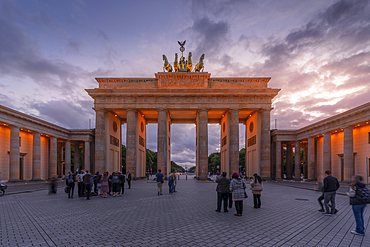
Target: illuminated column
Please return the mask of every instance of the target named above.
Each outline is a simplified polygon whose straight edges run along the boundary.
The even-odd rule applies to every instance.
[[[49,177],[51,177],[53,175],[57,175],[57,138],[53,137],[50,137],[50,164]]]
[[[106,152],[107,154],[106,147],[106,123],[105,116],[106,110],[102,109],[95,109],[96,113],[96,117],[95,138],[95,171],[104,171],[106,168]]]
[[[309,137],[308,140],[308,155],[307,159],[308,171],[307,178],[310,180],[314,180],[315,178],[315,153],[314,142],[315,142],[313,137]]]
[[[84,148],[84,165],[85,169],[89,171],[90,172],[91,172],[90,155],[90,143],[89,141],[85,141]]]
[[[199,162],[198,160],[199,167],[198,171],[199,171],[198,177],[202,180],[207,180],[208,178],[208,110],[206,109],[199,109],[198,112],[198,118],[197,124],[198,128],[197,139],[197,143]]]
[[[66,175],[69,173],[67,172],[71,170],[71,145],[70,141],[66,141],[65,148],[65,173]],[[73,172],[74,172],[77,170],[75,169]]]
[[[276,143],[276,179],[280,179],[282,178],[281,173],[282,175],[282,148],[281,143],[282,142],[278,141]]]
[[[324,135],[324,139],[323,156],[323,168],[324,172],[320,171],[323,175],[326,170],[331,170],[331,134],[330,132],[326,132]]]
[[[162,172],[167,179],[168,174],[168,170],[170,170],[170,164],[168,164],[169,156],[168,144],[169,140],[168,132],[169,126],[169,115],[167,109],[157,109],[158,113],[158,126],[157,147],[157,169],[161,169]]]
[[[344,181],[351,181],[352,177],[354,173],[353,164],[353,131],[351,126],[344,128]]]
[[[33,156],[32,175],[32,180],[41,180],[41,148],[40,133],[36,132],[34,132],[33,135]]]
[[[270,156],[270,145],[271,141],[270,128],[270,109],[266,110],[266,109],[261,111],[261,148],[260,169],[261,177],[264,178],[271,178]]]
[[[229,155],[230,159],[229,166],[230,175],[234,173],[239,173],[239,110],[237,109],[230,109],[229,112],[230,115],[228,119],[229,120],[229,124],[228,124],[230,132],[229,143]],[[208,151],[208,144],[207,146],[207,153]],[[208,140],[208,135],[207,138]]]
[[[74,170],[75,172],[77,168],[78,169],[80,170],[80,151],[79,144],[80,144],[79,142],[75,142],[74,145]]]
[[[10,146],[10,180],[13,181],[18,181],[20,178],[20,152],[19,127],[15,126],[11,126]]]
[[[292,157],[292,148],[291,143],[288,142],[286,145],[287,146],[286,159],[286,178],[288,179],[292,179],[293,170]]]
[[[300,141],[295,141],[295,180],[300,180],[301,174],[301,162]]]
[[[126,172],[130,171],[132,178],[138,177],[137,176],[136,172],[137,150],[138,140],[137,136],[137,132],[138,128],[137,126],[138,120],[137,111],[133,109],[126,109],[127,113],[127,123],[126,144]]]
[[[62,142],[58,149],[58,162],[59,160],[58,165],[58,175],[59,177],[63,177],[63,159],[64,161],[63,156],[63,144]]]

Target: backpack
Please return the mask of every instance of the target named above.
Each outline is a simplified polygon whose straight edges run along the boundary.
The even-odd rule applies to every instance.
[[[111,182],[116,183],[120,183],[120,181],[118,176],[113,176],[113,181]]]
[[[82,182],[80,174],[77,174],[76,179],[77,182]]]
[[[71,173],[68,177],[68,184],[74,183],[73,175]]]

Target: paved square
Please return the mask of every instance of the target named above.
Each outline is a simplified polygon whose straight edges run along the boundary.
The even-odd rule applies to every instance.
[[[133,181],[132,189],[125,189],[124,196],[103,198],[92,197],[90,201],[76,197],[76,190],[74,199],[68,199],[62,188],[58,188],[57,195],[48,195],[46,190],[7,195],[0,198],[1,246],[370,246],[370,230],[366,231],[365,237],[351,235],[350,230],[355,228],[355,222],[348,198],[342,195],[337,195],[337,208],[340,212],[334,217],[323,216],[318,211],[318,204],[316,200],[320,193],[315,191],[285,186],[272,182],[264,183],[264,190],[262,194],[262,209],[252,209],[252,195],[247,188],[249,198],[244,201],[243,217],[234,217],[235,208],[227,213],[216,213],[216,183],[211,182],[205,183],[182,177],[178,182],[177,193],[168,195],[168,187],[164,184],[164,196],[157,196],[156,183],[145,180]],[[365,228],[369,228],[369,212],[368,207],[365,213]]]

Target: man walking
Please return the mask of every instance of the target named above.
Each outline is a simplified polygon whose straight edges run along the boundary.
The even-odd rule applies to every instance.
[[[332,216],[335,212],[335,198],[336,192],[339,188],[340,186],[338,181],[336,177],[331,176],[331,172],[332,171],[329,170],[325,171],[325,173],[326,177],[324,179],[324,204],[326,212],[325,213],[326,216]],[[329,212],[329,200],[331,203],[331,209]]]
[[[164,176],[162,172],[161,174],[161,169],[159,169],[157,175],[156,173],[156,178],[158,191],[158,195],[162,195],[162,188],[164,181]]]
[[[126,177],[128,185],[128,189],[132,188],[131,187],[131,174],[128,170],[127,173]]]
[[[66,184],[68,188],[68,198],[72,198],[73,199],[74,190],[75,184],[75,174],[72,174],[72,171],[67,172],[70,174],[66,177]]]
[[[222,211],[221,210],[222,199],[224,201],[223,206],[224,204],[224,212],[228,212],[227,208],[228,202],[229,191],[230,183],[230,179],[229,179],[226,177],[227,173],[223,171],[220,177],[216,177],[216,183],[218,183],[216,190],[217,192],[217,209],[214,211],[218,212]]]

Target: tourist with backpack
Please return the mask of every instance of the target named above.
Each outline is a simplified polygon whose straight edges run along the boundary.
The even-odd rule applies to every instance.
[[[73,199],[74,190],[75,184],[75,174],[72,174],[72,171],[67,172],[70,174],[66,177],[66,185],[68,188],[68,198],[72,198]]]
[[[112,177],[112,185],[113,197],[115,197],[120,191],[120,186],[121,180],[119,179],[118,172],[113,172]]]
[[[90,200],[91,187],[92,181],[91,174],[86,171],[86,173],[83,177],[83,182],[85,190],[85,194],[87,198],[87,200]]]
[[[346,193],[350,198],[350,205],[352,205],[352,208],[354,215],[356,223],[356,229],[352,230],[351,232],[352,234],[364,236],[365,235],[364,220],[364,216],[363,216],[366,205],[370,203],[370,193],[364,182],[362,182],[363,178],[359,175],[356,175],[352,177],[352,181],[349,190],[350,191]]]

